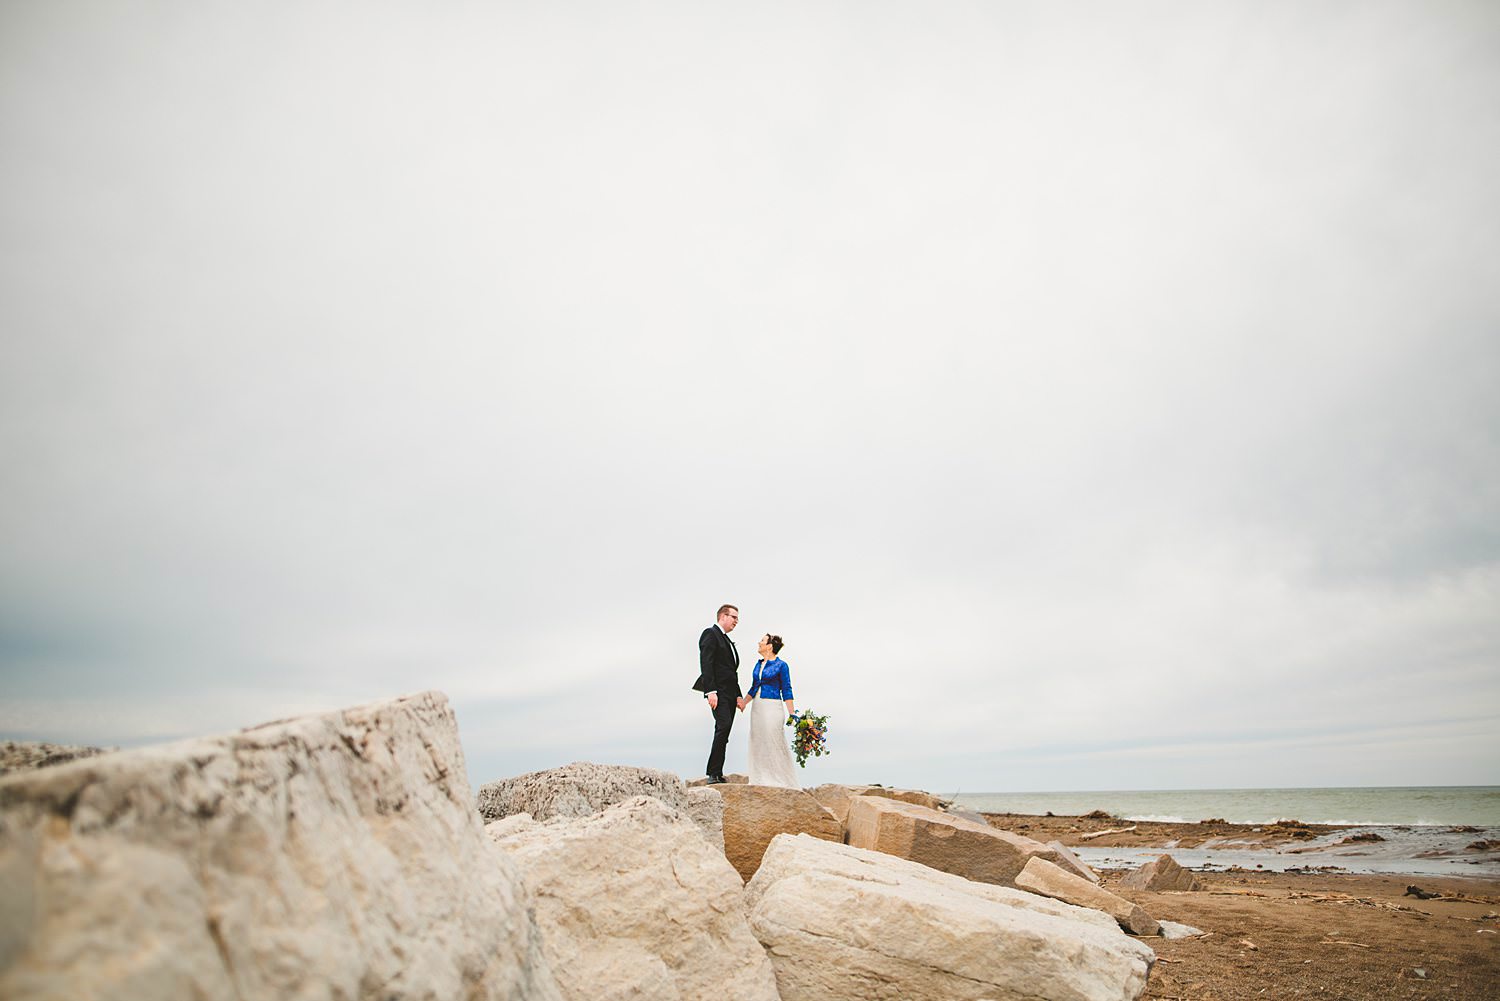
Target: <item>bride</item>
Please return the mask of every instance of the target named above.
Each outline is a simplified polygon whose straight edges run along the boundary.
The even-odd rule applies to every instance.
[[[783,645],[782,637],[766,634],[759,642],[758,651],[760,658],[755,665],[750,689],[746,698],[746,706],[750,711],[748,783],[754,785],[800,788],[785,734],[787,714],[795,711],[788,664],[777,656]]]

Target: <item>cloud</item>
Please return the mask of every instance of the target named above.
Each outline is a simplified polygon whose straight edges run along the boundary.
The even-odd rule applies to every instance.
[[[79,2],[6,11],[0,38],[0,213],[0,448],[7,496],[0,528],[0,697],[5,731],[81,741],[159,739],[438,686],[454,697],[475,778],[582,758],[629,760],[694,773],[707,746],[692,643],[722,600],[742,604],[745,636],[784,634],[802,698],[832,716],[836,751],[819,774],[950,788],[1368,781],[1384,761],[1415,783],[1492,780],[1499,680],[1495,308],[1500,130],[1489,113],[1498,22],[1489,6],[1175,9],[819,6],[390,10],[349,18],[338,4],[255,14],[161,2],[129,14]]]

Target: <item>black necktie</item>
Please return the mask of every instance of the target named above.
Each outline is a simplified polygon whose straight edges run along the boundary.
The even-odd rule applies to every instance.
[[[728,639],[731,645],[731,649],[735,666],[737,668],[739,663],[739,659],[736,647],[733,640],[726,635],[726,639]]]

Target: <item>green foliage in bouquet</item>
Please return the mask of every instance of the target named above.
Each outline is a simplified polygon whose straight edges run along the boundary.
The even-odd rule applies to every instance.
[[[795,713],[787,716],[786,725],[794,728],[793,749],[798,765],[805,768],[808,756],[821,756],[831,753],[826,747],[827,717],[805,711],[799,714]]]

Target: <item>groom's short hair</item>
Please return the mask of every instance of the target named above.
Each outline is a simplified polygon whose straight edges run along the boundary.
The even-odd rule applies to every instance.
[[[724,615],[726,611],[735,611],[736,613],[740,610],[735,605],[725,604],[720,606],[716,614],[716,620]]]

